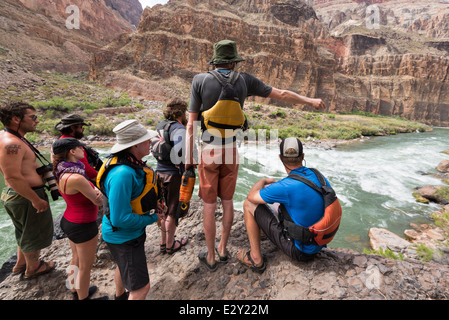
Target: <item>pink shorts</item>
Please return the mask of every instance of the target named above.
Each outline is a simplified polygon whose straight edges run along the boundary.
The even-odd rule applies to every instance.
[[[206,203],[215,203],[218,196],[223,200],[232,200],[235,191],[239,167],[238,158],[238,152],[237,148],[209,149],[207,147],[202,149],[198,168],[199,182],[199,197]]]

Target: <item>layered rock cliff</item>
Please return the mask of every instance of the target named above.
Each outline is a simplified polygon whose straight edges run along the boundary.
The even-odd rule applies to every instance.
[[[447,48],[447,16],[449,9],[447,2],[439,1],[385,0],[381,1],[321,1],[314,6],[318,17],[328,28],[331,35],[320,43],[333,52],[338,61],[334,76],[336,93],[330,107],[338,110],[351,111],[355,109],[386,115],[396,115],[438,126],[449,126],[448,72],[449,68],[449,58]]]
[[[70,72],[87,71],[90,55],[119,35],[124,32],[131,32],[133,29],[132,24],[138,24],[142,10],[139,0],[126,0],[122,1],[110,0],[89,1],[73,0],[57,0],[53,1],[37,0],[1,0],[0,5],[0,47],[19,55],[32,66],[32,70],[41,71],[47,70],[62,72]]]
[[[322,97],[332,112],[360,110],[387,115],[396,115],[438,126],[449,126],[449,100],[447,86],[448,56],[445,26],[449,12],[447,4],[442,1],[406,1],[402,0],[366,1],[338,0],[334,1],[218,0],[203,1],[191,0],[187,1],[171,0],[167,5],[148,8],[144,11],[137,32],[125,35],[105,47],[93,57],[90,66],[90,78],[105,81],[109,86],[125,89],[152,99],[166,98],[164,87],[177,84],[186,89],[194,74],[208,70],[207,63],[212,55],[213,42],[226,38],[237,40],[239,53],[247,60],[239,66],[239,70],[252,73],[275,87],[290,89],[304,95]],[[374,4],[376,11],[366,12],[369,4]],[[188,90],[178,92],[188,99]],[[366,22],[375,13],[370,24]]]
[[[94,56],[90,68],[90,79],[104,79],[112,86],[120,81],[124,74],[130,78],[135,77],[146,80],[165,79],[176,76],[188,84],[195,74],[208,70],[207,62],[212,58],[212,43],[225,38],[236,40],[238,44],[238,50],[242,53],[247,61],[239,66],[239,70],[253,73],[263,78],[266,82],[278,87],[287,87],[306,95],[333,96],[325,92],[330,88],[322,84],[331,81],[334,59],[320,55],[314,41],[314,36],[323,32],[312,8],[298,1],[243,1],[172,1],[166,5],[147,8],[144,12],[137,32],[119,38]],[[151,93],[143,90],[139,93],[152,99]],[[134,85],[131,80],[128,86]]]

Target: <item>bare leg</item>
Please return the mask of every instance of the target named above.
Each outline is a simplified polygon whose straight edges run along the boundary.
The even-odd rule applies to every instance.
[[[217,249],[220,254],[220,255],[224,256],[226,254],[226,250],[227,244],[229,238],[234,217],[234,211],[233,200],[222,200],[223,209],[222,228],[220,243],[218,245]]]
[[[98,235],[92,239],[86,242],[78,244],[75,244],[78,255],[79,272],[77,279],[77,292],[79,300],[87,298],[89,290],[91,269],[95,260],[95,255],[98,239]]]
[[[145,300],[148,293],[150,289],[150,283],[147,284],[147,285],[139,289],[134,291],[130,291],[129,298],[129,300]]]
[[[208,253],[207,256],[207,260],[210,265],[213,265],[215,262],[215,248],[216,228],[215,215],[216,203],[212,203],[210,204],[204,203],[204,208],[203,225]]]
[[[122,281],[120,272],[118,267],[116,267],[114,278],[115,283],[116,287],[116,297],[118,297],[122,295],[125,291],[125,288]]]
[[[26,260],[24,255],[19,246],[17,246],[17,260],[15,265],[13,268],[13,272],[17,272],[21,270],[25,267],[26,267]]]
[[[260,246],[260,229],[254,217],[254,212],[258,205],[246,200],[245,201],[243,206],[244,214],[245,224],[251,249],[251,256],[254,262],[258,264],[262,262],[262,256]]]

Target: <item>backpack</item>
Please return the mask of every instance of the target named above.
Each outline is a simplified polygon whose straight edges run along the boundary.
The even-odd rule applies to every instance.
[[[90,166],[96,170],[97,171],[100,169],[103,163],[104,162],[100,159],[99,154],[97,151],[92,148],[88,146],[83,146],[83,147],[86,152],[87,156],[87,160]]]
[[[300,241],[305,245],[312,245],[310,244],[321,246],[328,244],[334,237],[339,227],[342,215],[342,209],[334,190],[329,186],[327,185],[325,180],[321,173],[316,169],[310,168],[315,174],[321,184],[321,187],[319,187],[311,181],[301,175],[295,174],[290,174],[288,177],[302,182],[312,188],[323,196],[325,210],[322,218],[316,223],[308,228],[295,224],[286,209],[284,205],[281,204],[279,208],[279,219],[283,224],[288,236],[296,240]]]
[[[174,144],[170,139],[170,132],[169,132],[171,125],[177,122],[173,120],[162,120],[156,125],[155,130],[158,134],[153,138],[151,140],[151,153],[158,161],[167,163],[167,162],[171,163],[170,156],[171,151],[174,145]]]
[[[240,103],[239,94],[238,90],[234,85],[240,76],[240,73],[231,70],[230,76],[228,82],[217,70],[209,71],[222,86],[221,92],[218,100],[214,106],[207,110],[201,113],[201,126],[203,131],[208,131],[208,133],[216,137],[223,138],[227,138],[234,137],[240,129],[246,130],[248,125]]]

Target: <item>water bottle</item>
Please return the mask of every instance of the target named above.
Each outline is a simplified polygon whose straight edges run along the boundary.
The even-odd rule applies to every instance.
[[[178,225],[179,218],[182,210],[186,210],[188,206],[192,196],[194,188],[196,178],[194,168],[190,166],[184,173],[182,177],[182,182],[180,188],[179,203],[176,214],[175,223],[177,227]]]

